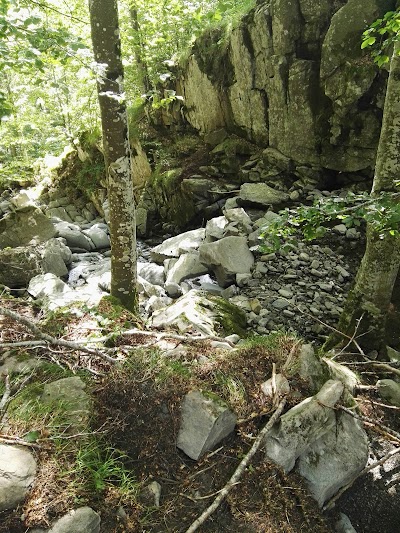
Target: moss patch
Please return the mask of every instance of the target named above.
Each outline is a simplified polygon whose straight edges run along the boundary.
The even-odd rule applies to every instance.
[[[219,325],[225,335],[236,334],[243,338],[247,336],[246,326],[247,328],[245,313],[240,308],[221,297],[210,296],[210,299],[214,304],[217,311],[216,321]]]

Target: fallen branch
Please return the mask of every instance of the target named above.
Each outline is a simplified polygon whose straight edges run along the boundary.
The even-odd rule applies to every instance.
[[[286,403],[286,399],[284,397],[280,402],[276,410],[266,425],[261,430],[249,451],[243,459],[228,482],[219,493],[217,497],[214,501],[192,524],[186,532],[187,533],[194,533],[208,518],[217,509],[228,494],[234,485],[236,485],[250,461],[257,451],[266,435],[275,423],[280,417]]]
[[[378,402],[375,401],[367,398],[363,398],[357,397],[356,401],[359,402],[367,402],[372,404],[372,406],[377,406],[387,408],[387,409],[398,410],[400,411],[400,407],[395,406],[382,403]],[[372,387],[372,388],[376,390],[376,387]]]
[[[232,347],[235,347],[235,344],[225,338],[211,335],[198,336],[184,335],[180,335],[172,333],[165,332],[159,333],[152,331],[146,331],[135,329],[123,331],[116,336],[122,336],[139,335],[155,337],[158,340],[164,339],[164,338],[192,343],[202,342],[208,340],[226,343]],[[108,340],[116,334],[111,334],[104,338],[104,340]]]
[[[390,364],[382,363],[377,363],[375,362],[371,364],[374,366],[374,367],[382,369],[400,376],[400,370],[389,365]]]
[[[5,411],[10,400],[11,396],[11,387],[9,375],[7,374],[5,377],[5,390],[3,395],[0,401],[0,413],[1,415],[3,411]]]
[[[389,427],[382,424],[373,419],[363,415],[360,415],[347,408],[343,406],[339,406],[338,408],[357,419],[366,423],[370,425],[376,426],[382,429],[384,432],[393,437],[400,442],[400,434]]]
[[[37,449],[42,449],[42,446],[38,444],[30,442],[28,442],[21,438],[16,436],[12,436],[4,435],[0,434],[0,442],[2,442],[6,444],[13,444],[25,446]]]
[[[78,351],[99,357],[109,362],[115,363],[119,361],[119,359],[111,357],[99,350],[88,348],[78,343],[55,338],[41,331],[33,322],[22,316],[14,312],[0,306],[0,314],[8,317],[24,325],[34,333],[38,337],[51,344],[64,347],[74,351]]]
[[[352,478],[352,480],[339,490],[328,502],[324,507],[323,510],[329,510],[333,508],[336,502],[342,495],[346,491],[351,487],[358,478],[364,475],[373,469],[383,464],[387,461],[394,455],[400,452],[400,447],[392,450],[379,460],[366,467],[358,474]]]

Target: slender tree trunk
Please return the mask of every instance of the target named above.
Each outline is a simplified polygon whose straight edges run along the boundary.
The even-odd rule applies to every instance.
[[[143,57],[143,44],[142,39],[141,30],[138,17],[138,8],[134,2],[129,8],[131,24],[134,34],[134,52],[136,64],[137,69],[139,78],[140,88],[144,94],[150,91],[151,86],[150,84],[148,72],[147,65]]]
[[[385,339],[386,321],[393,289],[400,266],[400,237],[388,234],[380,235],[371,225],[367,230],[367,241],[366,250],[356,278],[354,287],[350,292],[341,318],[339,322],[339,330],[351,336],[355,329],[357,319],[362,318],[357,334],[363,334],[357,340],[366,352],[377,350],[381,356],[385,356]],[[385,102],[383,121],[377,155],[374,180],[371,196],[376,195],[383,191],[390,192],[395,190],[395,181],[400,177],[400,42],[397,40],[391,62]],[[338,339],[334,338],[328,341],[328,346],[334,344]]]
[[[137,307],[136,275],[136,232],[133,182],[131,174],[130,153],[127,118],[123,87],[123,70],[119,32],[117,0],[89,0],[92,39],[95,59],[100,72],[98,78],[98,94],[101,114],[104,154],[108,184],[108,196],[110,212],[111,260],[111,295],[115,297],[129,310],[135,311]]]

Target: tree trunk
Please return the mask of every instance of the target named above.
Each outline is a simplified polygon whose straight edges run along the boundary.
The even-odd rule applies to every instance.
[[[134,52],[136,64],[139,80],[140,88],[143,94],[145,94],[149,92],[151,88],[148,72],[147,65],[143,57],[143,46],[142,39],[141,30],[138,17],[138,10],[136,5],[131,5],[129,9],[130,15],[131,24],[134,34]]]
[[[350,292],[337,329],[351,336],[355,332],[356,320],[362,318],[356,335],[362,335],[357,340],[367,353],[373,350],[377,350],[381,356],[385,356],[385,333],[387,316],[393,289],[400,266],[400,236],[387,234],[381,235],[371,227],[367,227],[367,244],[365,253],[357,275],[354,288]],[[391,61],[390,70],[386,94],[382,127],[378,148],[373,186],[371,195],[373,196],[383,191],[390,192],[395,190],[395,180],[400,179],[400,41],[397,40]],[[335,337],[328,341],[328,347],[337,342],[339,338]]]
[[[110,211],[111,261],[111,295],[115,297],[129,310],[136,311],[137,305],[136,280],[137,276],[136,257],[136,235],[135,212],[133,183],[131,172],[130,150],[126,109],[123,88],[123,70],[119,32],[117,0],[89,0],[92,40],[95,59],[99,70],[97,88],[101,115],[104,155],[107,174],[109,207]]]

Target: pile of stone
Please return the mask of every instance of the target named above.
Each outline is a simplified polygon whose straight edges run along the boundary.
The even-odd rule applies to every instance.
[[[211,303],[198,304],[212,294],[220,296],[246,313],[248,325],[259,335],[278,329],[295,330],[309,337],[315,337],[323,333],[322,321],[330,325],[337,322],[353,273],[343,258],[329,247],[318,244],[307,245],[300,240],[288,250],[267,254],[259,253],[260,233],[280,217],[270,207],[288,200],[288,195],[263,183],[244,183],[236,197],[225,200],[223,215],[210,219],[204,228],[189,231],[168,239],[151,250],[143,243],[139,243],[138,273],[141,314],[159,328],[177,322],[183,324],[182,317],[190,309],[195,310],[200,304],[204,320],[197,320],[197,314],[192,312],[190,323],[195,320],[197,330],[210,334],[215,330],[209,325],[214,314],[204,318]],[[95,217],[93,204],[71,205],[65,196],[53,196],[48,206],[38,206],[28,192],[21,192],[9,200],[10,212],[0,220],[0,283],[12,288],[26,288],[34,298],[40,298],[52,309],[81,300],[94,306],[110,288],[110,240],[108,227],[103,218]],[[358,233],[341,225],[332,229],[344,247],[352,248],[359,237]],[[183,315],[179,310],[180,306],[186,309]]]

